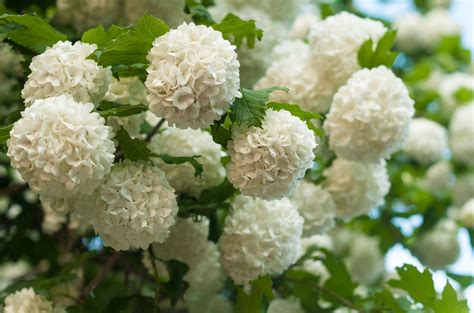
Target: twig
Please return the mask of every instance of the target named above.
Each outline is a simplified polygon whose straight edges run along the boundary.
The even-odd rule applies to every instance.
[[[149,142],[152,138],[158,131],[164,123],[166,119],[162,118],[160,120],[154,127],[147,135],[145,139],[146,142]]]
[[[84,289],[83,296],[85,296],[89,294],[92,290],[104,280],[110,271],[118,260],[120,255],[120,252],[114,252],[107,261],[103,268],[100,270],[90,284],[87,285]]]
[[[11,196],[20,193],[24,191],[28,188],[28,185],[26,184],[16,184],[15,183],[8,185],[6,188],[0,189],[0,196]]]
[[[365,313],[366,311],[361,309],[357,307],[354,303],[335,292],[334,291],[323,286],[318,286],[317,284],[316,288],[324,292],[338,300],[341,303],[348,307],[361,313]]]

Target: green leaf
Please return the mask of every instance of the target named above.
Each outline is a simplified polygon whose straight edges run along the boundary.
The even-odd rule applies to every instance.
[[[423,272],[419,272],[415,266],[408,264],[403,265],[403,266],[396,269],[399,276],[398,280],[393,279],[389,281],[389,285],[396,288],[401,289],[405,291],[409,294],[411,298],[427,307],[431,306],[431,305],[436,298],[436,291],[435,291],[431,272],[426,268],[425,268]]]
[[[10,133],[13,127],[13,124],[9,125],[0,127],[0,145],[1,145],[5,144],[10,137]]]
[[[121,34],[114,40],[105,46],[99,60],[99,64],[106,66],[121,64],[123,65],[142,64],[147,64],[146,56],[151,48],[154,40],[169,31],[168,26],[162,21],[150,15],[143,15],[138,21],[136,26],[131,28],[126,32]]]
[[[310,112],[304,111],[296,104],[283,103],[275,102],[271,102],[267,104],[267,107],[277,111],[281,110],[285,110],[289,112],[294,116],[299,118],[307,124],[308,128],[314,132],[317,137],[323,138],[324,134],[322,130],[314,125],[311,120],[317,120],[322,118],[318,113],[314,112]]]
[[[449,313],[453,312],[460,313],[469,313],[469,308],[467,304],[467,300],[458,300],[456,292],[449,282],[447,282],[443,291],[441,299],[436,299],[433,304],[433,308],[435,313]]]
[[[115,39],[120,35],[127,32],[130,28],[121,27],[114,25],[110,26],[107,32],[102,25],[100,25],[83,33],[81,40],[82,42],[92,44],[96,44],[100,50],[110,42]]]
[[[209,189],[204,190],[201,194],[199,198],[199,202],[204,204],[209,203],[219,203],[223,202],[233,195],[236,190],[226,177],[221,184],[216,187]]]
[[[399,302],[395,298],[392,292],[387,289],[383,289],[375,294],[375,299],[377,303],[387,309],[386,311],[388,312],[401,313],[405,313]]]
[[[461,103],[467,103],[473,101],[474,101],[474,90],[469,88],[463,87],[459,88],[454,94],[455,99]]]
[[[110,301],[105,309],[102,313],[152,313],[156,312],[153,298],[140,295],[135,295],[131,296],[114,298]]]
[[[335,291],[339,295],[345,298],[350,299],[354,298],[354,291],[357,286],[357,284],[353,282],[350,275],[341,259],[337,257],[333,254],[327,251],[325,251],[326,256],[322,261],[325,266],[330,274],[330,278],[326,282],[324,286],[327,289]],[[325,294],[327,298],[331,300],[331,302],[337,301],[337,298],[327,294]]]
[[[369,39],[363,43],[359,49],[358,54],[358,62],[361,67],[366,67],[370,66],[373,55],[373,49],[372,51],[373,45],[373,39]]]
[[[203,166],[195,159],[200,157],[199,155],[189,156],[173,156],[166,154],[158,155],[154,155],[153,153],[153,157],[154,156],[161,159],[162,160],[167,164],[182,164],[187,162],[191,164],[194,168],[195,172],[195,176],[201,176],[203,171]]]
[[[184,277],[190,268],[184,263],[174,260],[170,260],[165,262],[169,275],[170,279],[166,283],[162,283],[162,293],[166,295],[170,300],[173,306],[181,299],[188,288],[189,284],[184,280]]]
[[[185,13],[190,14],[193,21],[197,24],[209,26],[213,25],[215,23],[211,15],[207,9],[207,3],[201,3],[195,0],[186,0],[185,9]]]
[[[247,294],[242,287],[238,287],[237,300],[235,310],[236,313],[259,313],[264,312],[261,310],[266,310],[265,306],[268,305],[268,301],[273,300],[272,281],[270,275],[266,275],[255,280],[251,282],[251,293]]]
[[[466,288],[471,285],[474,281],[474,277],[469,275],[462,275],[449,272],[447,272],[447,275],[454,280],[460,284],[461,288],[465,289]]]
[[[235,100],[235,101],[231,108],[230,118],[232,122],[239,124],[244,124],[249,127],[253,126],[260,127],[265,116],[266,104],[270,98],[270,93],[276,90],[280,90],[288,92],[288,88],[275,86],[270,88],[259,90],[250,90],[243,88],[241,89],[242,97]]]
[[[115,106],[105,110],[100,110],[100,106],[98,112],[103,118],[111,116],[123,117],[138,114],[143,112],[147,110],[146,106],[141,104],[137,105],[117,105],[111,104]]]
[[[42,53],[46,48],[51,46],[57,42],[67,40],[67,36],[58,32],[44,20],[37,16],[25,15],[13,15],[5,14],[0,17],[0,34],[5,34],[8,39],[37,53]]]
[[[263,30],[257,27],[255,20],[243,20],[239,17],[229,12],[225,17],[220,23],[212,25],[214,29],[221,32],[224,38],[230,41],[237,47],[240,48],[245,39],[249,48],[254,48],[256,39],[260,41],[263,36]]]
[[[146,161],[150,160],[152,153],[148,148],[146,142],[140,139],[132,139],[128,133],[122,127],[117,133],[115,139],[117,140],[125,158],[129,160],[134,161],[142,160]]]
[[[393,64],[395,60],[399,53],[394,52],[391,50],[394,44],[396,36],[396,30],[388,30],[384,35],[378,42],[376,46],[375,50],[373,50],[373,43],[372,39],[369,39],[363,43],[359,49],[358,54],[358,61],[360,66],[364,68],[374,68],[383,65],[390,68]]]

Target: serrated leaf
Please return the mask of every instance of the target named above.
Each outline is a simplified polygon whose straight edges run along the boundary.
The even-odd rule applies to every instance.
[[[92,44],[96,44],[98,47],[100,49],[116,38],[120,35],[127,32],[130,29],[125,27],[121,27],[114,25],[110,26],[106,31],[100,23],[100,25],[83,33],[81,40],[82,42]]]
[[[235,100],[231,108],[230,119],[237,124],[244,124],[249,127],[253,126],[260,127],[265,116],[266,104],[270,98],[270,93],[276,90],[282,90],[288,92],[288,88],[275,86],[270,88],[259,90],[250,90],[243,88],[241,89],[242,97]]]
[[[5,144],[10,137],[10,133],[13,127],[13,124],[9,125],[0,127],[0,145],[1,145]]]
[[[395,298],[392,292],[387,289],[383,289],[375,294],[375,299],[379,304],[385,308],[390,309],[386,311],[388,311],[396,313],[405,313],[405,311],[401,306],[399,302]]]
[[[433,308],[435,313],[449,313],[453,312],[460,313],[469,313],[469,308],[466,300],[458,300],[456,292],[449,282],[447,282],[441,296],[441,299],[436,299],[433,304]]]
[[[311,120],[317,120],[322,118],[318,113],[314,112],[308,112],[301,109],[297,104],[293,104],[276,102],[271,102],[267,104],[267,107],[277,111],[281,110],[285,110],[289,112],[294,116],[300,119],[305,122],[309,129],[313,131],[317,137],[323,138],[324,134],[322,130],[314,125]]]
[[[117,140],[125,158],[129,160],[134,161],[142,160],[146,161],[150,160],[152,153],[148,148],[146,142],[140,139],[132,139],[127,131],[122,128],[117,132],[115,139]]]
[[[206,7],[208,3],[196,1],[197,0],[186,0],[185,9],[185,13],[190,14],[193,21],[197,24],[209,26],[214,24],[215,23],[211,15],[207,9]]]
[[[347,269],[342,261],[333,254],[327,251],[325,251],[326,256],[322,261],[325,266],[330,274],[330,278],[326,282],[324,285],[325,288],[335,291],[341,296],[348,299],[352,299],[354,296],[354,291],[358,285],[353,282],[351,277]],[[333,296],[326,294],[327,298],[332,300],[332,302],[337,301]]]
[[[363,43],[359,49],[358,54],[358,59],[359,65],[363,68],[374,68],[383,65],[390,68],[393,64],[395,60],[398,55],[398,53],[391,51],[395,41],[396,35],[396,30],[388,30],[377,43],[374,51],[373,48],[373,43],[372,39],[369,39]]]
[[[13,15],[5,14],[0,17],[0,34],[5,34],[7,38],[18,44],[31,50],[37,53],[42,53],[46,48],[51,46],[57,42],[67,40],[67,36],[58,32],[44,20],[38,16],[26,15]]]
[[[273,299],[272,282],[270,275],[266,275],[255,280],[251,282],[251,293],[247,294],[242,287],[238,288],[236,305],[235,310],[236,313],[259,313],[264,312],[265,308],[269,301]]]
[[[193,166],[195,171],[195,177],[200,176],[201,176],[203,171],[203,167],[196,159],[200,157],[199,155],[189,156],[172,156],[167,154],[155,155],[153,153],[153,156],[159,158],[164,162],[167,164],[182,164],[187,162]]]
[[[103,118],[111,116],[122,117],[129,116],[141,113],[147,110],[147,106],[141,104],[137,105],[116,105],[112,107],[105,110],[100,110],[100,106],[98,112]]]
[[[169,31],[168,26],[161,20],[149,15],[143,15],[138,21],[136,26],[131,28],[126,32],[119,35],[116,39],[105,45],[99,60],[99,64],[106,66],[117,65],[147,64],[146,56],[151,48],[154,40]]]
[[[389,285],[396,288],[406,291],[415,301],[419,302],[428,307],[430,306],[436,298],[436,291],[435,291],[431,272],[426,268],[425,268],[423,272],[419,272],[415,266],[408,264],[403,265],[403,266],[396,269],[399,276],[398,280],[393,279],[389,281]]]
[[[245,39],[249,48],[254,48],[256,40],[261,40],[263,36],[263,30],[257,27],[255,20],[243,20],[239,17],[229,12],[225,17],[220,23],[212,25],[214,29],[221,32],[224,38],[230,41],[237,47],[240,48]]]

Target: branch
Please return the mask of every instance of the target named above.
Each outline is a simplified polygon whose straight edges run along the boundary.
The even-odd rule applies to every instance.
[[[28,188],[28,186],[25,182],[25,184],[18,184],[15,183],[8,185],[6,188],[0,189],[0,196],[11,196],[15,195],[24,191]]]
[[[145,139],[145,141],[149,142],[152,138],[158,131],[164,123],[166,119],[162,118],[160,120],[154,127],[147,135]]]
[[[333,297],[339,301],[341,303],[347,307],[348,307],[361,313],[365,313],[366,311],[361,309],[354,304],[354,303],[342,296],[332,290],[327,288],[323,286],[316,285],[315,287],[323,292]]]
[[[110,271],[114,266],[118,260],[120,255],[120,252],[115,251],[109,258],[104,266],[97,274],[93,280],[84,288],[82,296],[84,296],[83,297],[87,295],[98,285],[105,279]]]

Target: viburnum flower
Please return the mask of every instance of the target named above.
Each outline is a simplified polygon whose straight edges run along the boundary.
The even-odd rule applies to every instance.
[[[386,168],[386,163],[383,159],[375,163],[365,163],[350,161],[342,159],[335,159],[331,166],[324,171],[324,175],[326,178],[325,189],[330,192],[336,205],[336,216],[342,219],[348,220],[357,216],[369,213],[373,209],[380,206],[384,203],[384,197],[389,192],[390,184]]]
[[[353,73],[360,69],[357,58],[357,55],[360,47],[366,40],[372,39],[376,43],[384,34],[387,30],[381,22],[369,19],[364,19],[347,12],[343,12],[335,15],[330,16],[319,23],[315,24],[310,33],[309,37],[309,42],[312,48],[312,63],[319,73],[319,77],[324,77],[325,83],[331,86],[328,89],[327,100],[329,103],[331,97],[337,90],[342,85],[350,78]]]
[[[22,117],[14,125],[7,143],[8,147],[7,154],[10,158],[12,167],[16,168],[34,192],[59,198],[91,194],[101,183],[105,175],[110,171],[114,158],[115,147],[110,138],[109,127],[105,125],[105,120],[97,113],[91,112],[94,107],[92,103],[79,103],[75,101],[68,95],[63,95],[42,100],[38,100],[31,106],[21,113]]]
[[[0,55],[2,56],[0,59],[0,105],[4,106],[9,105],[17,98],[16,94],[15,89],[18,85],[18,78],[22,77],[23,71],[21,63],[24,59],[22,55],[13,51],[12,46],[4,42],[0,42]]]
[[[439,161],[428,168],[426,172],[424,177],[421,182],[421,186],[425,189],[433,193],[443,192],[447,190],[451,187],[454,182],[454,176],[452,168],[448,161]]]
[[[175,189],[177,193],[185,193],[189,195],[197,197],[203,190],[215,187],[223,181],[225,176],[225,170],[219,159],[225,155],[220,145],[215,143],[209,133],[202,130],[184,129],[169,127],[153,137],[149,146],[150,150],[157,155],[166,154],[177,157],[182,156],[200,156],[195,159],[203,166],[203,171],[200,176],[196,176],[194,167],[190,163],[174,164],[167,164],[157,158],[156,161],[160,168],[164,171],[171,186]]]
[[[295,262],[300,254],[300,242],[303,224],[303,220],[296,209],[288,199],[269,201],[238,195],[233,202],[233,211],[226,219],[223,233],[218,242],[221,253],[221,263],[227,273],[236,284],[244,285],[261,276],[268,274],[280,274]]]
[[[469,173],[462,174],[456,177],[456,181],[452,189],[452,196],[453,202],[455,206],[460,207],[464,205],[469,199],[474,198],[474,173]]]
[[[146,88],[138,77],[120,77],[117,81],[114,77],[105,96],[103,100],[124,105],[128,104],[131,105],[147,104],[147,93]],[[111,126],[114,134],[122,127],[127,131],[132,138],[138,138],[140,135],[140,127],[145,119],[145,113],[141,113],[123,117],[108,116],[107,120],[107,125]]]
[[[392,71],[383,66],[372,69],[363,69],[354,74],[350,80],[337,92],[324,125],[324,129],[329,137],[330,148],[340,157],[356,161],[374,162],[381,158],[387,158],[402,144],[407,132],[409,123],[414,113],[414,102],[409,96],[408,90],[401,80],[394,75]]]
[[[326,232],[333,227],[334,227],[335,223],[334,219],[335,217],[336,206],[332,198],[331,194],[320,186],[318,186],[308,181],[302,180],[292,195],[290,199],[297,208],[300,214],[304,219],[304,235],[307,236]]]
[[[439,93],[441,97],[442,108],[449,112],[454,111],[458,107],[462,105],[457,99],[455,95],[460,89],[474,90],[474,75],[472,74],[459,72],[447,75],[442,79],[439,88]]]
[[[424,118],[416,118],[411,121],[409,128],[408,135],[401,150],[411,158],[423,164],[429,164],[440,160],[445,152],[448,150],[448,141],[447,130],[441,125],[431,120]]]
[[[361,233],[356,235],[351,245],[349,253],[345,262],[352,278],[357,282],[361,284],[369,285],[375,282],[384,272],[384,256],[379,247],[379,243],[378,238],[368,236]]]
[[[261,127],[248,127],[243,126],[233,129],[232,140],[228,145],[228,150],[231,160],[227,166],[227,175],[230,182],[244,195],[263,198],[268,200],[281,198],[290,195],[296,186],[298,180],[303,177],[307,169],[312,167],[314,156],[313,150],[316,146],[316,141],[313,132],[309,130],[306,124],[298,118],[293,116],[287,111],[267,110]]]
[[[280,299],[275,299],[270,302],[267,313],[303,313],[305,312],[301,306],[298,300]]]
[[[430,230],[420,235],[415,245],[415,253],[423,264],[434,270],[441,269],[453,263],[458,259],[460,252],[459,243],[457,239],[458,228],[454,221],[447,219],[443,219]]]
[[[474,198],[472,198],[466,202],[458,211],[456,216],[456,220],[461,224],[465,226],[470,228],[474,228]]]
[[[145,84],[149,93],[148,97],[149,109],[158,116],[165,118],[172,125],[182,128],[190,127],[194,129],[208,126],[225,114],[236,97],[242,97],[239,88],[240,83],[239,74],[239,62],[233,45],[228,41],[223,39],[221,33],[203,25],[188,24],[184,23],[179,27],[156,39],[146,59],[151,63],[147,69],[148,75]]]
[[[257,9],[267,13],[273,19],[278,19],[284,21],[292,20],[298,12],[301,5],[305,2],[302,0],[287,1],[283,0],[223,0],[222,2],[231,10],[227,12],[230,12],[234,9],[238,10],[244,7],[248,7]]]
[[[32,288],[24,288],[20,290],[7,296],[4,301],[5,306],[3,309],[3,313],[53,313],[53,307],[52,302],[48,301],[41,296],[36,294]]]
[[[122,13],[123,17],[127,23],[134,23],[142,16],[147,13],[163,20],[168,25],[171,27],[176,27],[184,21],[190,20],[190,15],[186,14],[183,9],[185,6],[186,0],[175,0],[171,1],[167,0],[125,0],[124,3]]]
[[[138,248],[145,249],[153,242],[164,242],[169,235],[171,226],[174,224],[178,209],[174,191],[166,180],[164,172],[143,162],[131,162],[126,160],[122,163],[114,166],[113,170],[106,178],[97,192],[97,201],[95,210],[90,222],[96,233],[100,235],[105,245],[117,250],[127,250],[131,248]]]
[[[33,58],[29,66],[31,70],[22,92],[22,96],[25,101],[25,106],[30,106],[35,100],[48,98],[65,94],[70,94],[77,102],[87,103],[91,102],[97,104],[104,96],[112,79],[112,74],[110,68],[105,68],[98,65],[95,61],[87,58],[98,48],[95,44],[90,44],[79,42],[73,44],[68,41],[60,41]]]
[[[309,34],[311,29],[318,23],[321,21],[320,15],[313,12],[307,12],[297,16],[293,23],[291,31],[292,37],[298,39],[305,40]]]
[[[412,53],[423,48],[423,42],[420,38],[420,31],[423,27],[424,21],[423,17],[417,12],[409,12],[411,13],[404,14],[403,17],[395,21],[394,27],[397,31],[396,41],[397,45],[401,50]]]
[[[468,165],[474,165],[474,126],[473,122],[474,114],[474,101],[468,105],[459,107],[454,113],[451,119],[449,127],[449,143],[454,161]]]
[[[307,258],[304,262],[302,266],[302,270],[307,272],[319,278],[318,285],[322,285],[331,277],[326,267],[321,260],[314,258],[316,257],[321,258],[325,255],[319,251],[314,251],[311,256],[311,258]],[[334,245],[332,239],[329,235],[325,234],[319,235],[313,235],[309,237],[303,237],[301,241],[302,246],[301,257],[308,253],[310,249],[317,248],[322,248],[330,251],[334,251]]]

